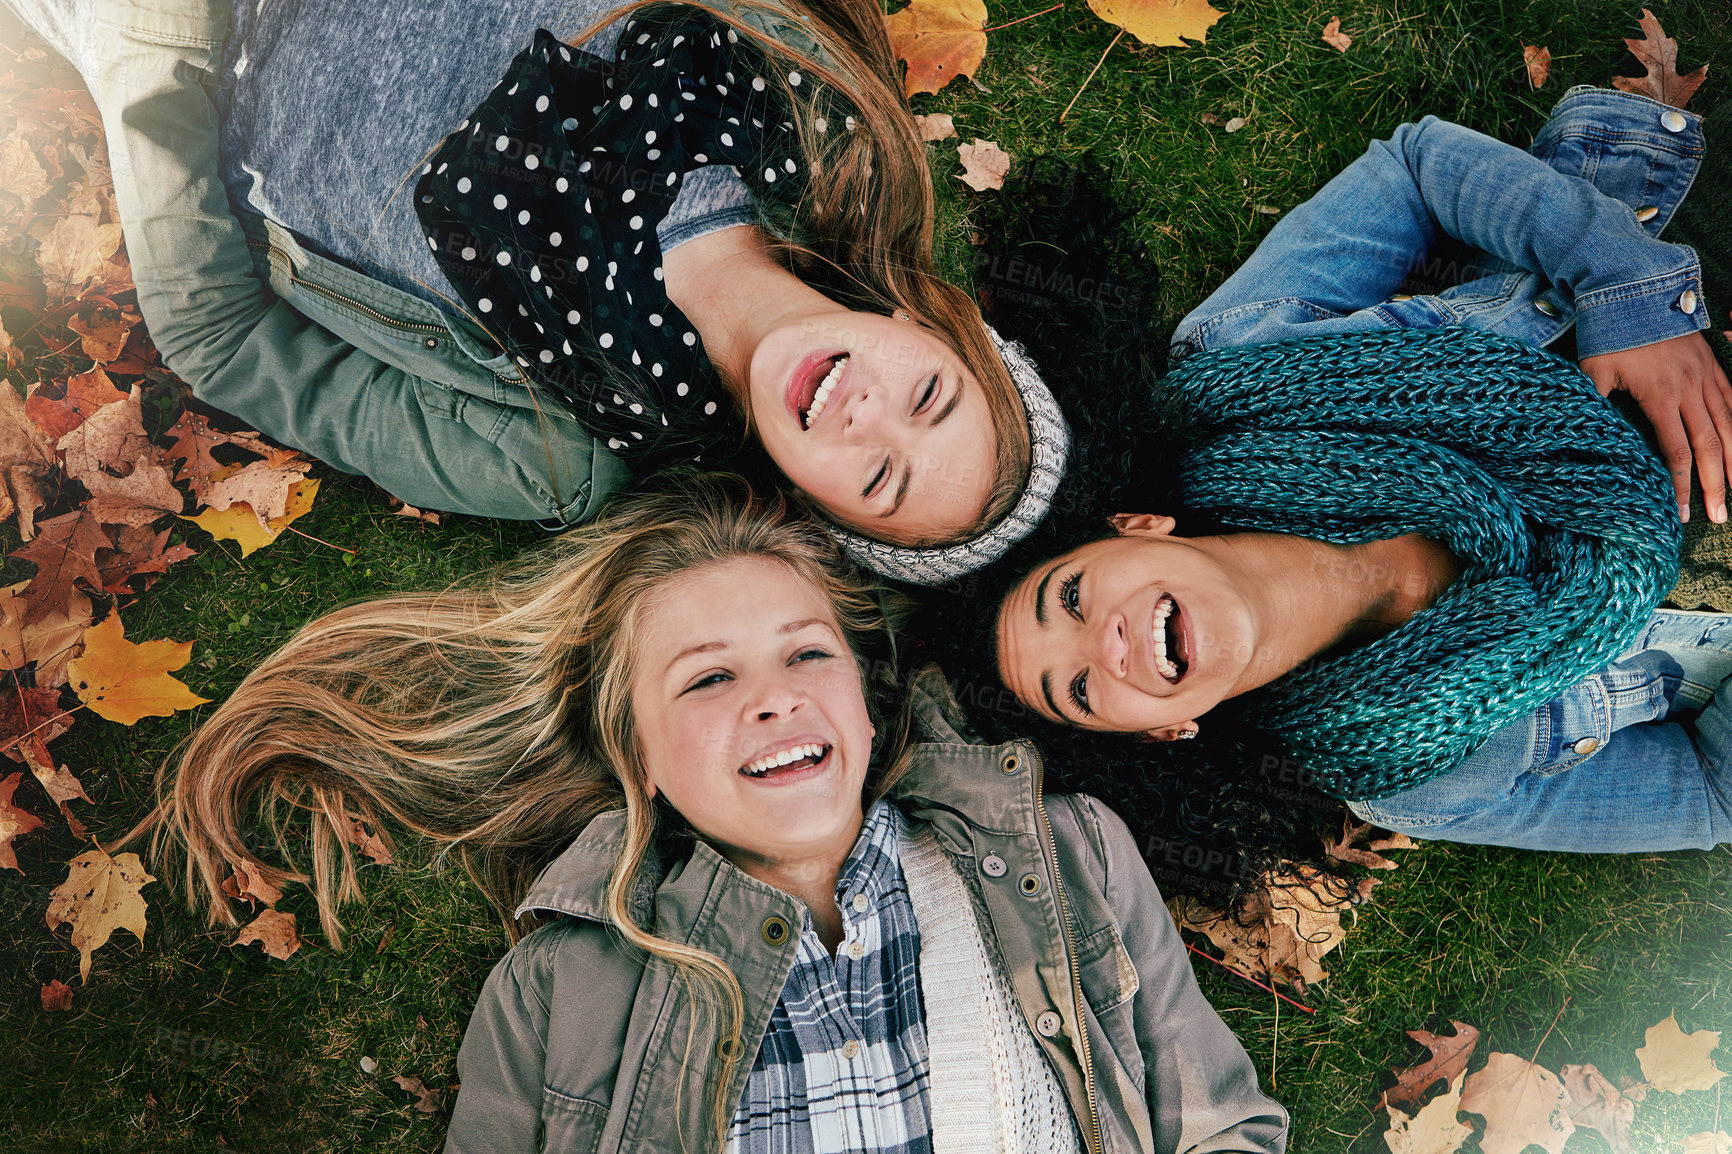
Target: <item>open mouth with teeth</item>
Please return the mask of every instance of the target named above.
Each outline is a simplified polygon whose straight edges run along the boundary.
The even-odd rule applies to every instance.
[[[779,777],[826,764],[833,748],[829,743],[802,743],[757,759],[739,768],[739,772],[745,776],[757,779]]]
[[[1152,623],[1154,662],[1156,671],[1169,682],[1175,684],[1182,680],[1189,668],[1189,640],[1182,611],[1171,595],[1163,595],[1156,604]]]
[[[842,377],[850,358],[845,352],[817,363],[801,383],[798,406],[802,429],[809,429],[823,413],[832,394]]]

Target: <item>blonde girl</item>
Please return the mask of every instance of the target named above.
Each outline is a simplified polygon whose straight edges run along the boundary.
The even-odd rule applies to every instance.
[[[160,843],[185,845],[190,896],[230,919],[221,884],[231,868],[273,884],[310,881],[333,936],[338,903],[356,893],[353,852],[339,832],[351,813],[426,837],[459,857],[500,910],[543,920],[492,972],[465,1038],[448,1150],[1026,1151],[1282,1151],[1286,1114],[1259,1091],[1247,1055],[1200,994],[1173,925],[1123,823],[1088,797],[1040,795],[1041,756],[1028,744],[974,745],[945,698],[896,688],[878,600],[822,529],[731,479],[709,477],[630,499],[513,570],[459,590],[370,602],[317,619],[257,670],[190,740],[160,781]],[[261,797],[275,815],[283,860],[294,857],[282,821],[297,811],[311,823],[311,870],[260,861],[240,838],[242,818]]]

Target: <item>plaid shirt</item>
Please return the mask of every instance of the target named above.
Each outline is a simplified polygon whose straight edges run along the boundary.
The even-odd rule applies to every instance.
[[[827,954],[807,914],[793,967],[773,1013],[731,1127],[728,1154],[852,1154],[869,1151],[891,1154],[929,1154],[931,1148],[928,1091],[929,1064],[918,970],[919,934],[899,859],[898,844],[906,826],[900,812],[881,800],[868,811],[859,836],[840,873],[835,893],[844,921],[844,939],[833,958]]]

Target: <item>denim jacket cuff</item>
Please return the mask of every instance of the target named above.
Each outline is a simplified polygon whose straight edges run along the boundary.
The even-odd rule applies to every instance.
[[[1577,316],[1577,349],[1579,358],[1629,350],[1706,329],[1711,321],[1703,298],[1700,266],[1693,251],[1684,245],[1673,246],[1687,258],[1672,271],[1579,294],[1576,298]]]

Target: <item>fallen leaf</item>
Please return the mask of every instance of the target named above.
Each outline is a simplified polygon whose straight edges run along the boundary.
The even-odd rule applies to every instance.
[[[0,389],[0,468],[4,469],[7,485],[0,497],[0,519],[18,511],[20,535],[24,542],[30,542],[35,535],[34,512],[46,503],[39,490],[39,483],[58,467],[53,444],[29,417],[27,401],[9,384]]]
[[[276,540],[286,526],[310,509],[320,484],[317,478],[307,478],[298,483],[291,489],[284,514],[263,526],[249,505],[242,503],[220,511],[207,509],[196,516],[184,518],[200,526],[216,538],[234,540],[240,545],[242,558]]]
[[[1410,1118],[1392,1106],[1386,1107],[1390,1120],[1390,1128],[1384,1135],[1385,1144],[1392,1154],[1454,1154],[1473,1132],[1473,1127],[1459,1123],[1456,1117],[1460,1103],[1465,1075],[1464,1071],[1455,1074],[1446,1091],[1428,1103]]]
[[[935,113],[914,116],[920,137],[923,142],[934,142],[957,136],[952,114]]]
[[[17,862],[12,844],[13,839],[42,827],[43,822],[28,812],[14,805],[12,801],[13,794],[22,778],[22,771],[15,771],[0,780],[0,866],[24,872]]]
[[[1313,866],[1289,866],[1281,877],[1269,872],[1259,878],[1255,892],[1238,914],[1230,914],[1210,908],[1185,895],[1169,900],[1168,908],[1180,928],[1202,933],[1224,954],[1223,961],[1254,978],[1290,983],[1303,992],[1309,984],[1328,977],[1319,960],[1343,941],[1346,932],[1340,924],[1341,913],[1367,898],[1374,880],[1365,878],[1348,894],[1339,893],[1339,883]]]
[[[131,329],[140,322],[141,316],[118,309],[108,297],[98,295],[82,300],[77,311],[67,322],[67,328],[80,336],[84,353],[99,364],[106,364],[117,359],[126,343]]]
[[[1387,832],[1367,823],[1358,822],[1351,815],[1343,818],[1342,833],[1337,837],[1324,837],[1324,857],[1377,870],[1397,869],[1397,863],[1383,856],[1380,851],[1413,848],[1415,844],[1406,834]]]
[[[388,848],[376,833],[369,833],[362,819],[349,813],[346,817],[350,824],[349,833],[349,840],[375,863],[383,865],[392,864],[393,858]]]
[[[237,946],[257,941],[268,955],[279,960],[286,960],[300,948],[301,943],[296,931],[296,919],[294,914],[266,908],[248,925],[242,929],[232,945]]]
[[[75,589],[71,590],[64,605],[32,623],[24,624],[23,614],[28,601],[17,593],[28,586],[28,581],[0,589],[0,663],[13,670],[33,662],[35,688],[52,691],[65,683],[67,666],[78,651],[84,631],[92,621],[92,606],[89,597]]]
[[[51,183],[28,140],[20,133],[15,131],[0,142],[0,189],[19,200],[21,211],[28,212],[39,198],[50,190]]]
[[[370,1056],[363,1055],[360,1060],[359,1065],[363,1072],[369,1074],[373,1074],[377,1072],[379,1065],[376,1059]]]
[[[1523,45],[1524,61],[1531,87],[1536,90],[1543,87],[1549,75],[1551,56],[1548,47]]]
[[[1216,114],[1212,112],[1203,112],[1200,117],[1201,122],[1206,124],[1213,125],[1221,123],[1220,117]]]
[[[71,726],[71,716],[59,707],[59,690],[14,685],[0,689],[0,745],[7,756],[22,764],[26,760],[18,744],[28,736],[45,742],[54,740]]]
[[[189,662],[193,643],[156,640],[135,644],[126,640],[118,612],[112,612],[102,623],[86,631],[84,652],[72,661],[69,670],[73,690],[92,711],[107,720],[131,726],[144,716],[165,716],[209,701],[194,694],[185,684],[169,675]]]
[[[1681,1154],[1732,1154],[1732,1135],[1724,1132],[1702,1132],[1684,1137]]]
[[[1223,128],[1226,133],[1235,133],[1245,127],[1247,123],[1246,117],[1233,117],[1226,121]]]
[[[1629,50],[1646,69],[1646,75],[1639,78],[1616,76],[1612,78],[1613,84],[1621,90],[1641,94],[1677,108],[1683,108],[1706,78],[1708,69],[1706,63],[1687,75],[1681,75],[1676,71],[1677,40],[1666,37],[1659,21],[1644,7],[1639,25],[1644,34],[1642,39],[1624,39]]]
[[[1720,1031],[1702,1030],[1686,1034],[1677,1025],[1674,1014],[1645,1031],[1645,1045],[1635,1052],[1644,1077],[1654,1089],[1675,1093],[1710,1089],[1726,1076],[1708,1056],[1719,1046]]]
[[[1145,44],[1184,48],[1186,39],[1204,42],[1209,28],[1222,17],[1223,13],[1209,5],[1206,0],[1089,0],[1089,7],[1106,22],[1123,28]]]
[[[96,368],[68,379],[61,388],[46,387],[35,391],[25,402],[25,410],[34,424],[49,438],[56,441],[79,426],[87,418],[106,405],[127,399],[128,393],[117,389],[104,369]]]
[[[212,474],[203,498],[211,510],[223,511],[238,503],[248,505],[262,526],[284,515],[291,491],[305,478],[311,467],[311,460],[295,452],[282,452],[237,468]]]
[[[175,487],[161,450],[146,437],[142,421],[142,390],[135,384],[126,399],[103,406],[56,443],[64,455],[64,470],[92,493],[87,507],[102,524],[149,525],[166,514],[179,514],[184,508],[184,497]]]
[[[1633,1154],[1630,1139],[1636,1103],[1623,1094],[1591,1064],[1567,1065],[1561,1067],[1561,1079],[1568,1094],[1570,1118],[1579,1126],[1599,1131],[1616,1154]]]
[[[255,902],[267,907],[273,906],[283,897],[280,888],[266,881],[258,871],[230,862],[231,875],[222,882],[222,892],[230,898]]]
[[[74,581],[83,581],[93,588],[100,588],[101,578],[95,560],[96,551],[110,546],[110,540],[88,508],[80,508],[40,523],[37,534],[26,547],[14,551],[9,555],[31,561],[38,570],[25,587],[22,621],[26,625],[43,620],[58,611],[63,611],[72,601]]]
[[[40,987],[40,998],[43,1011],[54,1012],[70,1009],[72,1001],[72,989],[58,979],[54,979]]]
[[[235,438],[213,427],[203,415],[187,410],[167,434],[175,439],[174,444],[165,452],[168,458],[182,462],[175,479],[190,483],[194,496],[202,501],[213,474],[226,467],[215,459],[211,451],[219,445],[234,443]]]
[[[1575,1127],[1568,1114],[1569,1096],[1558,1076],[1516,1055],[1492,1051],[1486,1066],[1467,1078],[1460,1109],[1483,1116],[1487,1125],[1481,1143],[1482,1154],[1521,1154],[1530,1145],[1538,1145],[1550,1154],[1561,1154]]]
[[[419,1097],[414,1106],[421,1113],[434,1114],[443,1107],[443,1093],[426,1087],[418,1076],[395,1075],[392,1080],[402,1089]]]
[[[1321,38],[1327,44],[1341,52],[1346,52],[1353,42],[1352,37],[1340,31],[1340,19],[1331,17],[1323,31]]]
[[[441,523],[441,514],[435,511],[419,509],[393,496],[389,496],[388,505],[393,514],[413,518],[436,526]]]
[[[87,983],[93,951],[105,945],[116,928],[129,930],[142,941],[147,926],[146,905],[141,893],[142,886],[156,880],[145,872],[138,854],[129,852],[112,857],[96,848],[71,859],[68,879],[53,891],[45,919],[50,930],[63,923],[72,926],[71,944],[81,952],[80,980]]]
[[[1011,163],[1011,156],[1000,149],[996,142],[986,141],[976,138],[972,143],[959,145],[958,151],[964,170],[958,178],[977,191],[983,191],[1001,188]]]
[[[132,593],[148,587],[173,563],[195,556],[195,552],[185,545],[168,546],[169,529],[155,530],[148,526],[119,525],[109,527],[108,531],[114,544],[112,549],[98,551],[96,558],[103,590],[115,594]],[[137,588],[131,584],[134,578],[143,579]]]
[[[1418,1102],[1437,1081],[1453,1082],[1464,1072],[1480,1034],[1477,1028],[1460,1021],[1451,1021],[1456,1032],[1452,1035],[1440,1035],[1417,1029],[1407,1031],[1408,1035],[1430,1051],[1430,1057],[1423,1062],[1397,1073],[1397,1085],[1384,1091],[1380,1105],[1408,1107]]]
[[[96,218],[86,215],[72,215],[59,218],[41,239],[37,253],[37,260],[50,300],[57,302],[75,297],[91,282],[106,282],[113,279],[109,258],[116,253],[122,238],[121,227],[118,223],[98,224]]]
[[[910,96],[923,92],[937,92],[957,75],[972,77],[985,56],[987,13],[983,0],[914,0],[905,9],[885,17],[885,26],[894,56],[907,64],[903,95]]]

